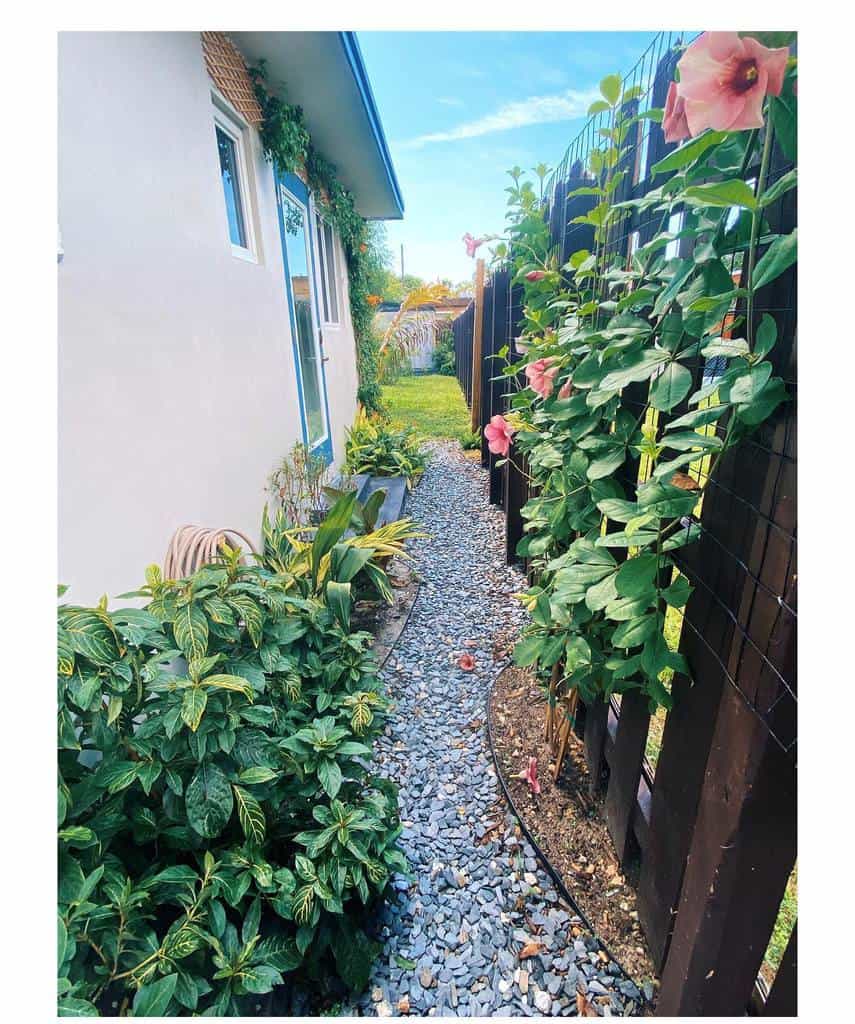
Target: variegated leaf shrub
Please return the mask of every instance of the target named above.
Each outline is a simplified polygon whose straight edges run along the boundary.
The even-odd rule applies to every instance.
[[[303,574],[279,573],[273,563],[242,567],[234,551],[185,580],[167,580],[152,566],[138,595],[148,599],[144,609],[60,606],[58,616],[59,1010],[62,1015],[252,1014],[255,1004],[294,971],[318,979],[337,973],[352,988],[364,986],[376,948],[363,928],[372,905],[383,896],[392,873],[407,870],[398,844],[397,789],[372,769],[372,745],[388,709],[365,633],[350,631],[351,581],[372,560],[342,540],[354,507],[353,495],[340,499],[318,531]],[[267,523],[267,541],[275,540],[275,530]]]

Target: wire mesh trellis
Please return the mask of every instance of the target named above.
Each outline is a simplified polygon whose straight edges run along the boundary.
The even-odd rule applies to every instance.
[[[721,464],[712,478],[707,477],[709,458],[699,458],[686,471],[705,490],[704,505],[692,522],[700,527],[699,554],[678,553],[677,564],[694,585],[707,591],[710,601],[735,630],[734,644],[741,649],[732,666],[707,641],[704,625],[688,620],[687,627],[711,657],[718,657],[727,682],[736,688],[782,749],[793,753],[796,742],[795,658],[783,636],[795,632],[796,531],[795,526],[795,401],[728,458],[753,466],[750,478]],[[624,172],[613,201],[642,198],[665,180],[650,171],[675,146],[665,143],[660,123],[644,114],[663,105],[682,50],[694,37],[682,32],[660,32],[622,80],[624,94],[633,97],[622,107],[624,114],[640,117],[631,127],[616,170]],[[593,228],[576,220],[597,204],[594,198],[572,194],[581,186],[592,184],[591,153],[602,148],[611,113],[604,111],[590,116],[545,184],[545,211],[562,263],[576,250],[593,248]],[[684,222],[684,210],[662,211],[653,203],[622,218],[609,235],[605,257],[625,256],[628,264],[634,252],[664,228],[673,235],[665,255],[691,256],[693,239],[679,236]],[[774,354],[775,372],[781,374],[795,398],[795,269],[762,291],[754,305],[755,323],[769,312],[779,326],[779,341]],[[795,195],[791,192],[778,199],[766,212],[775,230],[790,231],[795,225]],[[715,382],[724,370],[724,359],[699,355],[689,365],[698,388]],[[722,528],[737,517],[744,530],[766,531],[746,555],[743,536]],[[724,257],[735,289],[744,284],[741,251]],[[770,184],[792,167],[776,146],[768,177]],[[643,390],[628,389],[622,401],[641,414],[648,402]],[[741,589],[720,587],[722,561],[732,563],[728,578],[741,574]],[[722,321],[722,334],[727,337],[746,309],[735,305]],[[705,429],[723,436],[728,422],[724,419]],[[745,168],[745,181],[755,186],[759,168]],[[674,417],[687,410],[678,407],[669,414]],[[651,411],[654,423],[663,417]],[[776,607],[770,623],[770,603]],[[753,588],[750,598],[741,592]]]

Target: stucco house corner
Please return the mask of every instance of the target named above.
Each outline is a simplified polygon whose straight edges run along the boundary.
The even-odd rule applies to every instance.
[[[264,113],[257,89],[261,67],[265,93],[300,110],[303,128],[361,220],[401,218],[403,201],[356,36],[348,32],[68,32],[59,34],[58,298],[59,302],[59,576],[80,603],[127,590],[138,582],[146,565],[161,560],[173,531],[183,523],[227,525],[257,538],[266,479],[277,459],[299,441],[337,468],[343,460],[345,433],[357,410],[358,339],[352,314],[349,244],[305,166],[278,167],[263,143]]]

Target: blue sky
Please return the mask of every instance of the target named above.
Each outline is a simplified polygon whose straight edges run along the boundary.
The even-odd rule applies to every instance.
[[[359,32],[358,37],[406,204],[403,222],[388,222],[388,238],[397,258],[403,242],[406,271],[430,280],[445,276],[457,282],[473,275],[473,261],[465,256],[462,234],[500,233],[504,227],[506,171],[516,164],[527,170],[542,161],[554,167],[585,120],[585,113],[600,80],[608,73],[628,71],[654,36],[652,32],[492,32]]]

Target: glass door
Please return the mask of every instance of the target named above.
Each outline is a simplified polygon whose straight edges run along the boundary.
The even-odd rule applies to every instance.
[[[308,215],[308,194],[304,184],[296,176],[289,174],[281,177],[278,184],[279,212],[288,299],[298,376],[298,388],[301,405],[301,417],[305,442],[313,452],[331,461],[332,453],[324,370],[316,302],[316,293],[313,271],[314,266]]]

